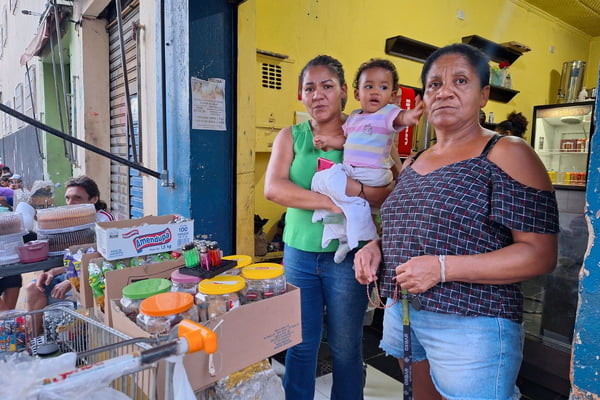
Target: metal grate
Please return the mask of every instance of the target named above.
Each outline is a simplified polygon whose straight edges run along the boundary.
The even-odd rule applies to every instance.
[[[282,66],[266,63],[262,63],[261,72],[262,70],[262,87],[270,89],[281,90],[282,88]]]

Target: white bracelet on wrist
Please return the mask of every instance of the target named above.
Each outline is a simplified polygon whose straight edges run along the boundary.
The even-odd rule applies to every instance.
[[[445,283],[446,281],[446,276],[445,272],[446,268],[445,261],[446,255],[439,255],[438,260],[439,258],[440,265],[441,283]]]

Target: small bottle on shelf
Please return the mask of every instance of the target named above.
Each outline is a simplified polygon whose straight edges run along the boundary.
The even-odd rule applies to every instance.
[[[578,96],[578,101],[584,101],[588,99],[588,93],[586,87],[584,86],[580,92]]]

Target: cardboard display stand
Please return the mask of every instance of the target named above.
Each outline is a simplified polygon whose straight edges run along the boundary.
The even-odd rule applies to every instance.
[[[205,323],[208,328],[215,328],[218,338],[218,350],[212,357],[215,370],[214,376],[209,375],[209,356],[202,351],[184,356],[184,363],[189,380],[194,390],[196,391],[232,374],[301,342],[300,291],[297,287],[288,284],[286,293],[275,297],[243,305]],[[121,310],[117,300],[113,299],[110,303],[113,323],[112,327],[132,337],[149,337],[150,335],[129,319]],[[158,376],[165,376],[159,372]]]

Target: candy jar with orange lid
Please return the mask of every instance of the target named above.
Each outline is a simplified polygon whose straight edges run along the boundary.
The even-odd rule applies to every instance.
[[[147,332],[156,335],[161,335],[168,334],[175,325],[185,318],[198,322],[198,316],[196,307],[194,305],[194,297],[190,293],[180,292],[168,292],[155,295],[147,298],[140,305],[140,311],[137,317],[137,324]]]

